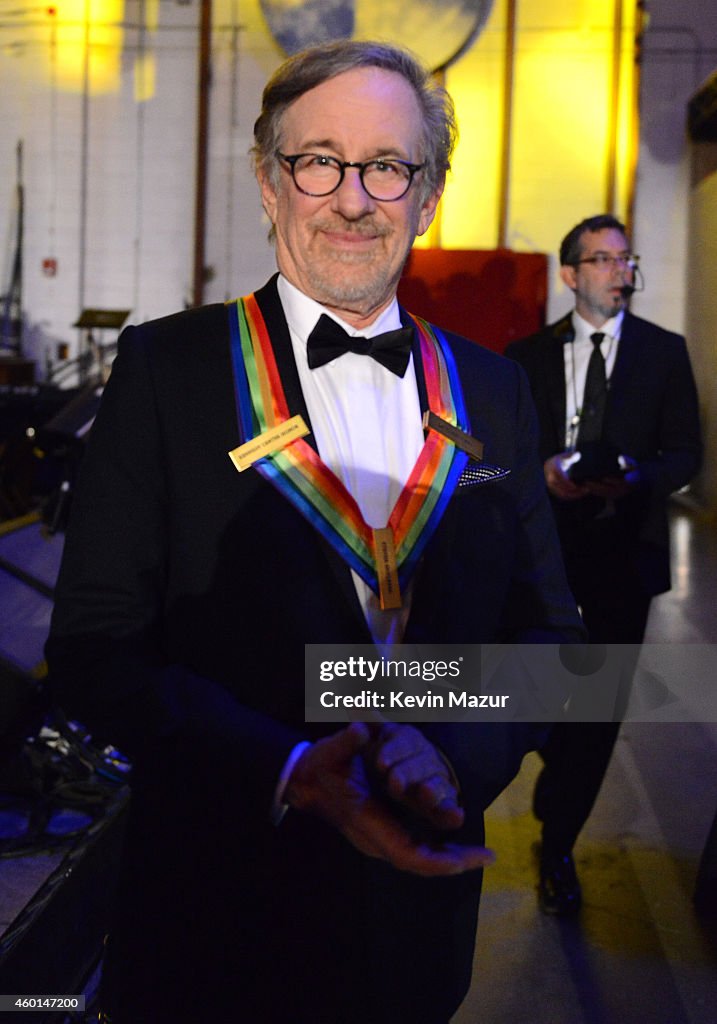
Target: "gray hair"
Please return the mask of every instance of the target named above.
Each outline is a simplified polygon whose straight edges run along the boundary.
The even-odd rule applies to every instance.
[[[421,188],[423,202],[441,184],[448,170],[457,135],[454,107],[449,95],[409,52],[385,43],[348,40],[339,40],[328,44],[308,48],[285,61],[272,76],[263,91],[261,112],[254,125],[254,145],[251,151],[256,169],[264,172],[274,186],[278,188],[278,163],[276,154],[279,149],[283,115],[289,106],[303,94],[334,77],[356,68],[375,67],[400,74],[413,89],[422,113],[422,159],[425,163]]]

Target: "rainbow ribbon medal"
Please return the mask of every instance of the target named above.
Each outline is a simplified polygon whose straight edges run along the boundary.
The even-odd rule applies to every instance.
[[[380,598],[382,608],[401,607],[401,592],[408,583],[426,546],[436,528],[470,456],[440,430],[429,429],[422,450],[384,528],[373,530],[365,521],[353,496],[301,435],[309,432],[300,417],[290,415],[267,329],[254,295],[237,300],[229,311],[239,427],[242,445],[229,455],[240,469],[236,455],[243,450],[250,452],[250,464],[273,484],[309,521]],[[412,316],[417,328],[431,420],[445,425],[448,432],[468,438],[470,431],[454,361],[445,339],[425,321]]]

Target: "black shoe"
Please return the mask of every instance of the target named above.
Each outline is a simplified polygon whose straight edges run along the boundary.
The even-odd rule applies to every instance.
[[[573,858],[571,853],[553,854],[543,850],[540,854],[539,867],[539,906],[544,913],[560,916],[565,916],[576,913],[580,908],[582,900],[581,887],[577,875]]]

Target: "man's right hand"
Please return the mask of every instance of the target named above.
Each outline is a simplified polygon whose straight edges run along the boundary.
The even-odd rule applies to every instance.
[[[563,500],[575,500],[585,497],[589,492],[586,486],[577,484],[570,480],[564,467],[565,460],[569,458],[570,452],[562,452],[551,457],[544,464],[544,473],[547,486],[551,494]]]
[[[369,856],[385,860],[398,869],[428,877],[458,874],[492,864],[495,856],[486,848],[417,838],[397,814],[396,806],[371,783],[362,754],[371,741],[371,729],[363,723],[353,723],[346,728],[315,743],[303,752],[293,770],[283,797],[294,809],[314,813],[334,826],[359,850]]]

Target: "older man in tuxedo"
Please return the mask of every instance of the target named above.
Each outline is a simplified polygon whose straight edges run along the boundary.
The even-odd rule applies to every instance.
[[[579,640],[582,629],[566,583],[536,455],[534,414],[525,377],[516,365],[410,316],[396,304],[396,285],[414,237],[429,227],[443,188],[455,130],[450,100],[409,55],[388,45],[342,42],[300,53],[280,68],[265,89],[253,150],[263,205],[272,223],[279,275],[257,292],[233,303],[194,309],[125,331],[91,439],[69,527],[47,656],[60,703],[129,752],[134,762],[132,805],[116,912],[104,970],[104,1011],[113,1024],[157,1024],[222,1020],[316,1024],[446,1024],[469,984],[482,867],[492,859],[483,845],[482,811],[513,775],[539,731],[525,725],[355,723],[313,726],[304,722],[304,645],[308,643],[490,642]]]
[[[642,644],[652,597],[670,588],[667,500],[671,493],[687,484],[700,465],[701,444],[696,391],[684,338],[631,314],[627,308],[639,274],[637,257],[632,254],[624,225],[611,215],[598,215],[582,221],[567,234],[560,248],[561,278],[575,295],[575,310],[531,337],[511,344],[505,352],[526,369],[539,416],[540,452],[569,578],[592,643]],[[548,913],[568,914],[580,909],[581,891],[571,852],[597,796],[619,729],[619,721],[557,725],[541,752],[545,763],[536,787],[533,810],[543,823],[539,893],[541,907]]]

